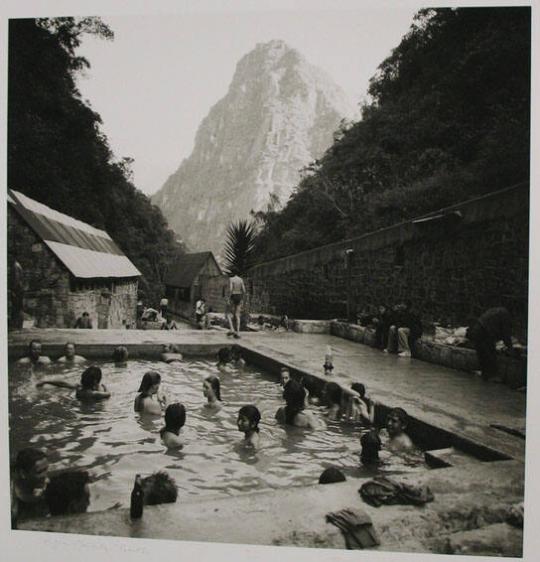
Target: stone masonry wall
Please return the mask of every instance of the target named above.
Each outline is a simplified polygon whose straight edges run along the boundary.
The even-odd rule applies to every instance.
[[[250,297],[248,305],[251,311],[279,314],[287,313],[291,318],[308,318],[319,319],[345,317],[347,312],[347,288],[349,283],[352,304],[355,311],[374,309],[380,303],[392,304],[409,298],[425,323],[436,321],[464,326],[469,316],[477,316],[490,306],[506,306],[513,315],[516,335],[525,338],[527,333],[529,213],[528,186],[500,191],[428,215],[440,217],[430,221],[410,221],[354,239],[326,246],[256,266],[250,270],[246,283]],[[352,250],[349,271],[346,260],[346,250]]]
[[[126,324],[130,325],[135,323],[137,292],[137,280],[114,280],[114,290],[111,281],[103,280],[89,280],[86,287],[79,285],[75,288],[70,273],[41,240],[10,207],[8,213],[8,255],[10,259],[16,259],[22,266],[25,286],[24,305],[24,312],[35,319],[36,325],[41,328],[52,327],[73,327],[77,317],[85,311],[89,313],[95,328],[121,328]]]

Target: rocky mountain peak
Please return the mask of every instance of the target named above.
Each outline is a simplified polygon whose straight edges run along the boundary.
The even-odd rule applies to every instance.
[[[300,179],[299,170],[318,157],[329,147],[341,119],[352,114],[352,110],[342,90],[321,70],[309,64],[299,52],[280,39],[258,44],[238,62],[227,94],[212,107],[197,131],[193,152],[168,179],[152,199],[162,210],[169,223],[191,250],[211,250],[218,254],[222,251],[226,229],[231,222],[250,216],[250,211],[264,208],[273,192],[283,205]]]

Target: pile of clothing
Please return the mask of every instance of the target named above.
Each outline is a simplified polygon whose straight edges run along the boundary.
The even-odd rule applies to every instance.
[[[360,495],[365,502],[373,506],[378,507],[382,505],[398,504],[421,505],[433,501],[434,497],[428,486],[415,486],[405,483],[401,483],[386,477],[377,477],[363,484],[359,490]]]

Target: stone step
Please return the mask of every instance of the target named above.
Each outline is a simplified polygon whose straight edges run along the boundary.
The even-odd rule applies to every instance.
[[[448,448],[425,451],[425,459],[427,464],[432,468],[443,468],[453,466],[464,466],[474,464],[481,462],[476,458],[453,447]]]

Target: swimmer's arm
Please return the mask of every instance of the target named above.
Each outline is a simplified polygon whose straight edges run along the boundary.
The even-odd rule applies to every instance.
[[[167,397],[164,393],[160,393],[157,397],[157,400],[162,408],[167,406]]]
[[[105,399],[110,398],[111,394],[107,391],[103,391],[90,391],[89,396],[95,399]]]
[[[37,361],[41,364],[50,364],[52,363],[50,358],[47,356],[40,356],[39,361]]]
[[[75,390],[78,388],[78,384],[66,382],[67,381],[46,379],[36,383],[36,387],[40,387],[46,384],[52,385],[53,386]]]

